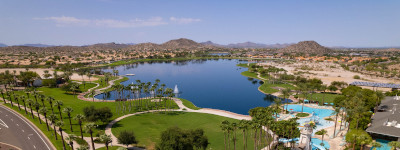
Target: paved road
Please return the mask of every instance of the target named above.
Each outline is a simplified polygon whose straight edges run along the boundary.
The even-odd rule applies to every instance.
[[[52,150],[51,145],[40,132],[35,129],[29,122],[11,110],[5,107],[0,105],[0,142],[1,142],[13,145],[24,150]]]

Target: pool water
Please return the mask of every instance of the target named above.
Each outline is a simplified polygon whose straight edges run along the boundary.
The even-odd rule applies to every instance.
[[[381,144],[381,147],[375,149],[378,150],[390,150],[391,148],[392,147],[387,144],[391,141],[381,139],[377,139],[375,140]],[[371,150],[374,148],[372,146]]]
[[[328,109],[323,109],[315,108],[304,106],[303,108],[303,112],[309,113],[312,114],[314,111],[314,115],[319,117],[319,122],[317,125],[316,129],[313,130],[313,135],[318,131],[325,128],[329,127],[334,126],[334,122],[332,121],[328,121],[324,119],[325,117],[332,116],[332,113],[335,111]],[[294,111],[297,112],[301,112],[302,108],[302,105],[288,105],[288,110]],[[310,117],[304,118],[302,118],[296,121],[300,124],[300,128],[311,121],[311,116]],[[329,136],[328,137],[329,139]]]
[[[316,148],[322,146],[320,145],[322,142],[322,140],[317,138],[313,138],[311,139],[312,145],[312,149],[314,150],[318,149]],[[329,143],[325,140],[323,141],[324,145],[323,147],[327,149],[331,148],[330,147]]]

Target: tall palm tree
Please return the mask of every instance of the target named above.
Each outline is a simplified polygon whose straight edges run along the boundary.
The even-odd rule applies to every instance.
[[[323,129],[322,129],[318,131],[314,134],[321,135],[322,135],[322,140],[321,144],[323,147],[323,143],[324,135],[326,135],[327,134],[327,130]]]
[[[85,118],[85,116],[81,114],[77,114],[74,118],[74,120],[77,120],[80,127],[81,138],[83,139],[83,138],[82,123]]]
[[[17,104],[19,111],[21,111],[19,100],[19,96],[18,96],[14,94],[14,101],[18,103]]]
[[[236,140],[237,142],[236,134],[237,124],[238,123],[235,122],[231,123],[231,127],[233,134],[233,142],[234,150],[236,150]]]
[[[57,140],[57,135],[56,131],[57,131],[55,127],[56,127],[55,124],[58,119],[56,115],[54,114],[50,114],[48,117],[48,118],[53,126],[55,139]]]
[[[71,120],[71,113],[73,112],[73,108],[71,107],[66,107],[63,109],[63,113],[66,113],[69,119],[70,126],[71,132],[73,132]]]
[[[62,127],[64,124],[62,120],[58,121],[55,123],[55,126],[57,126],[59,130],[61,137],[61,138],[63,145],[63,149],[66,150],[64,139],[63,135],[63,131]]]
[[[24,106],[25,114],[29,114],[27,113],[26,104],[26,98],[23,94],[21,97],[20,95],[20,98]]]
[[[319,86],[319,90],[323,91],[322,105],[323,103],[324,105],[326,92],[327,88],[327,85],[323,84],[324,85]]]
[[[39,122],[41,125],[41,122],[39,110],[41,105],[37,102],[33,102],[33,106],[35,109],[37,113]]]
[[[247,140],[246,136],[247,138],[246,130],[248,130],[249,126],[249,122],[246,120],[240,120],[238,128],[242,131],[243,139],[243,149],[246,150],[247,148]]]
[[[111,135],[103,134],[104,135],[100,135],[100,137],[99,137],[101,141],[101,142],[105,144],[107,150],[109,150],[109,147],[108,146],[112,141]]]
[[[4,94],[4,90],[2,89],[0,89],[0,92],[2,96],[4,103],[5,104],[7,104]]]
[[[286,104],[285,102],[286,110],[285,108],[286,111],[284,112],[287,112],[288,107],[287,103],[288,105],[288,98],[290,94],[291,90],[292,89],[286,88],[282,90],[281,91],[281,92],[284,98],[285,101],[286,99]]]
[[[49,128],[47,118],[47,113],[48,111],[46,107],[43,107],[39,109],[39,113],[41,113],[45,118],[46,125],[47,127],[47,131],[49,131]]]
[[[30,99],[28,99],[27,102],[29,106],[31,113],[32,119],[34,119],[33,109],[32,105],[33,107],[34,101]]]
[[[53,97],[49,96],[45,99],[49,102],[51,109],[51,110],[54,115],[53,104],[53,103],[55,99]]]
[[[46,95],[40,94],[39,93],[39,97],[42,103],[42,106],[45,106],[44,102],[46,97],[44,96]]]
[[[76,135],[72,134],[68,134],[68,135],[65,140],[69,142],[67,143],[71,146],[71,150],[74,150],[73,143],[73,142],[76,138]]]
[[[93,129],[97,128],[96,127],[95,123],[91,122],[89,123],[87,123],[84,127],[87,133],[88,132],[89,132],[91,137],[92,149],[95,149],[93,138],[93,134],[92,136],[93,132]]]
[[[332,114],[335,115],[335,121],[334,130],[333,137],[336,137],[336,132],[337,120],[340,113],[341,109],[340,107],[335,107],[334,105],[334,112],[333,110]]]
[[[361,149],[359,150],[363,150],[363,149],[365,145],[370,143],[372,142],[372,138],[368,135],[364,134],[362,134],[357,138],[358,144],[359,142]]]
[[[54,106],[56,106],[58,108],[61,121],[63,119],[62,116],[61,111],[61,107],[63,104],[63,102],[59,100],[57,100],[56,102],[55,100]]]
[[[220,124],[221,129],[224,133],[224,140],[225,150],[227,150],[227,141],[228,127],[230,123],[228,122],[230,121],[225,120],[223,122],[222,120],[221,126]],[[228,137],[228,141],[229,143],[229,139]]]

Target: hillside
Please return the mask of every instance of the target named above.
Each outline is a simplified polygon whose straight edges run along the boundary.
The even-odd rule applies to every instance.
[[[8,45],[1,43],[0,42],[0,47],[7,47]]]
[[[296,44],[291,45],[285,48],[279,50],[279,52],[286,53],[296,53],[313,54],[322,55],[328,53],[330,53],[332,50],[321,45],[314,41],[302,41]]]
[[[189,39],[181,38],[179,39],[171,40],[160,45],[162,47],[166,49],[179,49],[177,48],[184,49],[194,49],[203,47],[207,47],[206,46]]]

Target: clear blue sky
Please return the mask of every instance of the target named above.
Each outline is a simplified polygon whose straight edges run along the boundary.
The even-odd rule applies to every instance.
[[[134,43],[149,42],[162,43],[172,39],[181,38],[187,38],[200,42],[211,40],[216,43],[225,44],[249,41],[268,44],[281,43],[292,43],[307,40],[314,40],[325,46],[348,46],[357,47],[400,46],[400,0],[336,0],[332,1],[322,0],[265,0],[259,1],[227,0],[113,0],[0,0],[0,42],[10,45],[32,43],[38,43],[58,45],[81,45],[108,42],[127,43]]]

